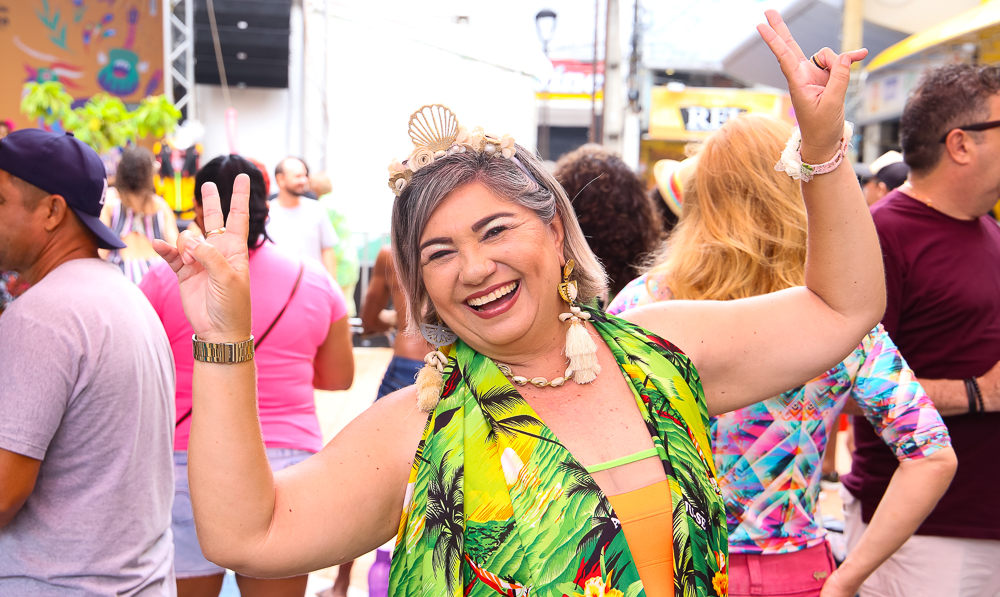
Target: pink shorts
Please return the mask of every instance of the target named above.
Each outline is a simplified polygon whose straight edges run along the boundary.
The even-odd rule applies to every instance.
[[[730,554],[729,563],[729,597],[818,597],[826,580],[836,568],[828,542],[821,545],[786,554]]]

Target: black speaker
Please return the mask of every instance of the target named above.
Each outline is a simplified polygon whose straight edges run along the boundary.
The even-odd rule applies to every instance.
[[[288,88],[289,40],[289,25],[292,0],[213,0],[215,15],[228,85],[235,87],[253,87]],[[221,85],[206,0],[197,0],[195,4],[195,83]]]

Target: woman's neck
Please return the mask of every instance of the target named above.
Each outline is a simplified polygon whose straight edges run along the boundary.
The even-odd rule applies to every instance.
[[[155,206],[153,202],[153,194],[149,193],[144,195],[142,194],[119,190],[119,195],[123,203],[134,212],[145,213],[151,213],[155,211]]]
[[[566,322],[561,322],[554,316],[552,324],[546,325],[544,330],[532,329],[524,338],[507,346],[499,347],[489,347],[478,351],[495,361],[509,366],[514,374],[530,378],[541,376],[550,379],[564,375],[569,361],[565,355],[566,334],[570,324]],[[592,324],[586,324],[587,331],[595,335]]]

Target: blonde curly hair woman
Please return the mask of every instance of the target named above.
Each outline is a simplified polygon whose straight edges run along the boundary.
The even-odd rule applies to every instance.
[[[813,380],[767,400],[713,418],[710,428],[714,461],[726,508],[730,548],[729,595],[854,595],[863,580],[910,536],[947,488],[956,467],[947,428],[884,329],[879,324],[844,361]],[[773,156],[781,150],[790,133],[788,125],[767,116],[747,115],[729,121],[697,150],[697,166],[685,185],[682,219],[646,273],[629,284],[609,306],[609,313],[619,314],[644,305],[675,299],[727,301],[771,293],[806,284],[807,218],[800,183],[775,170]],[[834,566],[818,509],[820,466],[830,429],[850,397],[854,399],[901,461],[891,488],[861,542],[839,570]],[[822,344],[828,338],[805,338],[804,344]]]

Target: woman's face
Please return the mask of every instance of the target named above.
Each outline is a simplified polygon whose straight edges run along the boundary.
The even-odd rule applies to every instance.
[[[561,279],[563,231],[559,220],[547,225],[532,211],[515,203],[496,197],[481,183],[471,183],[454,190],[433,212],[421,236],[419,261],[425,287],[441,319],[469,345],[488,356],[519,355],[539,350],[551,339],[532,337],[527,333],[532,329],[544,333],[547,327],[557,327],[561,306],[557,286]],[[554,342],[559,334],[552,333]]]

